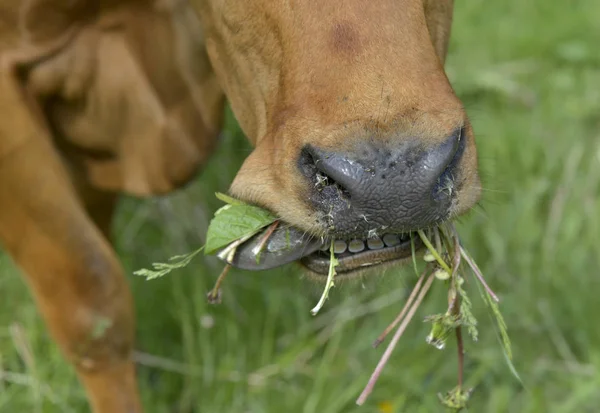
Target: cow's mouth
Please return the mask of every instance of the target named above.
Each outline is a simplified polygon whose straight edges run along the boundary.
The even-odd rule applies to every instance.
[[[381,237],[373,237],[366,239],[353,239],[349,241],[339,240],[334,241],[334,253],[338,263],[335,271],[340,274],[348,274],[386,263],[406,259],[412,255],[411,236],[415,244],[415,249],[421,247],[420,238],[414,234],[385,234]],[[319,250],[300,259],[300,263],[315,273],[327,275],[329,270],[330,262],[329,241]]]
[[[331,240],[324,238],[314,237],[295,228],[281,225],[264,241],[267,230],[261,232],[239,246],[230,264],[236,267],[251,270],[263,270],[278,267],[296,261],[317,275],[328,275],[330,263],[330,250]],[[397,234],[387,233],[380,236],[373,236],[363,239],[334,240],[334,254],[338,261],[336,272],[341,275],[347,275],[386,263],[403,260],[411,256],[414,242],[414,249],[420,249],[422,245],[420,238],[413,233]]]

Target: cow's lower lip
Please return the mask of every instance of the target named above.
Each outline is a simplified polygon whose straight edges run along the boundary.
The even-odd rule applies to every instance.
[[[262,231],[238,247],[230,264],[241,269],[254,270],[264,270],[282,266],[291,262],[297,261],[312,272],[319,275],[328,275],[330,260],[330,240],[312,236],[296,228],[280,224],[278,228],[264,241],[267,230]],[[336,272],[341,275],[360,271],[382,264],[400,260],[410,257],[412,252],[411,237],[414,241],[415,247],[420,249],[422,245],[420,238],[414,234],[409,233],[404,235],[384,234],[380,237],[365,239],[336,240],[337,251],[335,255],[338,261]],[[261,252],[258,258],[256,253],[260,248]]]

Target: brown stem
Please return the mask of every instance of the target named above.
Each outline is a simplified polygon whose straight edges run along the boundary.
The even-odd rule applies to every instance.
[[[430,268],[426,268],[422,273],[414,287],[407,301],[399,314],[393,321],[378,337],[373,343],[372,346],[375,348],[379,346],[385,339],[392,329],[396,327],[399,322],[401,322],[407,312],[411,306],[415,297],[419,291],[423,281],[429,269]]]
[[[464,365],[464,347],[461,328],[460,326],[455,329],[456,333],[458,353],[458,386],[461,391],[463,387]]]
[[[497,302],[501,301],[500,300],[487,284],[481,272],[481,271],[477,265],[470,257],[462,247],[460,247],[462,257],[468,264],[484,287],[487,293]]]
[[[460,246],[459,241],[457,237],[453,237],[454,241],[453,246],[453,261],[452,266],[451,281],[452,285],[449,291],[449,311],[458,316],[460,316],[459,302],[458,283],[457,272],[461,262]],[[452,296],[450,299],[450,294]]]
[[[369,380],[366,386],[356,402],[357,405],[362,405],[366,400],[372,391],[383,369],[387,363],[394,349],[405,330],[430,287],[435,277],[433,274],[431,274],[420,292],[418,297],[391,340]]]
[[[275,221],[274,223],[269,226],[265,233],[260,240],[256,247],[252,250],[253,254],[257,255],[258,257],[260,253],[261,253],[265,246],[268,240],[273,233],[277,227],[279,223],[279,221]]]
[[[232,266],[230,264],[226,264],[224,268],[217,279],[213,288],[208,294],[207,298],[208,298],[209,302],[214,303],[218,302],[219,298],[220,286]]]

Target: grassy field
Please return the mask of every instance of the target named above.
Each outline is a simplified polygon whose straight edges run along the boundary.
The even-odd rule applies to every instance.
[[[448,69],[451,80],[473,119],[484,177],[485,194],[482,206],[458,224],[463,240],[502,299],[501,307],[512,339],[515,365],[523,381],[522,386],[508,369],[491,320],[476,291],[471,289],[481,337],[477,343],[467,342],[466,384],[475,387],[469,412],[578,413],[598,411],[600,403],[600,323],[594,319],[600,312],[600,63],[600,2],[593,0],[568,2],[506,0],[499,2],[472,0],[457,3]],[[222,266],[213,258],[198,258],[188,268],[153,282],[129,275],[137,300],[139,373],[145,407],[149,413],[234,413],[443,412],[435,393],[451,389],[457,380],[454,344],[440,352],[424,342],[429,326],[418,319],[443,309],[443,288],[436,288],[399,344],[367,405],[359,409],[354,403],[384,349],[372,350],[371,342],[399,310],[415,275],[410,269],[389,271],[382,278],[336,287],[324,311],[315,318],[308,313],[318,298],[320,288],[299,277],[293,266],[262,273],[232,271],[225,285],[223,305],[207,306],[204,297]],[[84,412],[84,394],[47,334],[24,283],[6,256],[0,256],[0,412]],[[222,204],[212,194],[226,189],[250,149],[230,115],[228,128],[217,154],[200,178],[192,186],[167,198],[143,201],[124,198],[115,226],[118,249],[128,273],[201,246],[211,214]]]

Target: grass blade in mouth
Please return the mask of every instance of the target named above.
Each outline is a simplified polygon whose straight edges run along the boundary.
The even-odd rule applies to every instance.
[[[334,277],[336,274],[335,268],[338,264],[338,261],[334,253],[334,241],[332,238],[330,248],[330,260],[329,271],[325,287],[321,297],[319,301],[315,307],[311,309],[311,313],[313,316],[317,314],[323,306],[329,295],[329,291],[334,285]]]
[[[412,261],[414,270],[416,275],[418,275],[419,274],[416,256],[416,252],[414,239],[414,235],[412,232],[410,235],[411,249]]]
[[[441,257],[438,252],[433,246],[425,234],[423,230],[419,230],[417,231],[421,239],[426,246],[429,251],[434,257],[437,262],[442,268],[448,272],[452,272],[451,268],[448,265]]]

